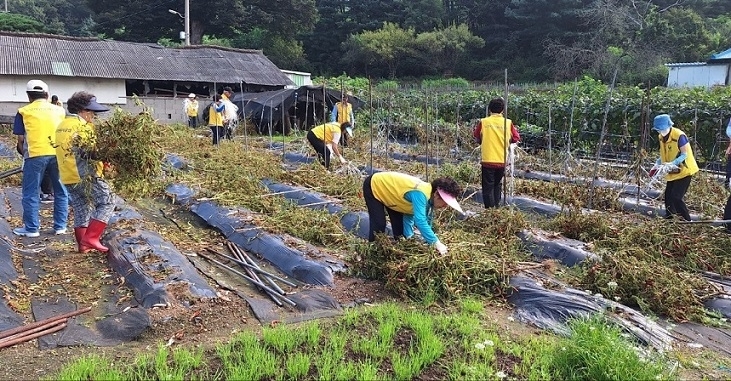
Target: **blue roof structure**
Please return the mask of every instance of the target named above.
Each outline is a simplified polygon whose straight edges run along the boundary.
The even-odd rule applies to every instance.
[[[731,48],[719,53],[717,53],[712,55],[708,62],[718,61],[719,60],[731,60]]]

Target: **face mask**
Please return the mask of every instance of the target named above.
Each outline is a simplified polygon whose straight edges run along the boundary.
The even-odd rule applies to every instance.
[[[658,131],[660,135],[664,137],[665,136],[670,132],[670,128],[669,128],[662,130]]]

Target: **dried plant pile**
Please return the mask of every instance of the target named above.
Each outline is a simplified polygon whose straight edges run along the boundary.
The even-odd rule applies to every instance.
[[[155,139],[161,135],[163,127],[156,122],[148,112],[143,112],[135,115],[117,108],[109,118],[95,126],[97,135],[95,148],[100,159],[113,165],[115,170],[112,180],[115,188],[127,194],[138,195],[147,193],[151,191],[150,179],[161,175],[161,162],[163,153]]]
[[[518,266],[518,262],[528,260],[530,256],[522,248],[516,233],[527,225],[521,213],[506,209],[488,211],[464,221],[445,221],[449,216],[445,215],[437,219],[437,227],[442,226],[444,231],[439,232],[439,237],[449,248],[448,254],[443,256],[428,246],[419,238],[406,239],[395,241],[384,235],[378,236],[375,245],[364,245],[359,249],[360,261],[356,263],[357,269],[368,276],[383,280],[387,288],[400,296],[416,298],[436,298],[446,300],[469,295],[496,296],[501,295],[507,290],[509,276]]]
[[[703,302],[717,293],[716,289],[700,276],[701,271],[717,272],[723,275],[731,275],[731,259],[728,255],[728,248],[731,243],[731,237],[715,229],[701,226],[681,225],[659,220],[644,220],[616,217],[612,219],[606,214],[590,214],[570,213],[550,221],[549,226],[569,237],[591,243],[595,252],[601,255],[602,262],[588,264],[568,280],[575,285],[616,299],[625,304],[636,306],[646,311],[669,316],[677,320],[702,320],[705,314]]]
[[[551,201],[570,208],[589,208],[601,210],[610,210],[621,211],[622,207],[618,200],[620,191],[610,188],[594,187],[593,191],[589,185],[579,185],[564,183],[516,179],[515,182],[515,193],[520,194],[527,195],[534,198]]]

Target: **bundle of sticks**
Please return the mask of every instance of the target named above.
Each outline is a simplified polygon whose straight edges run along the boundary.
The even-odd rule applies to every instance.
[[[84,313],[91,311],[91,306],[83,309],[70,312],[36,322],[0,332],[0,348],[4,348],[9,347],[49,334],[62,330],[66,327],[69,318]]]
[[[227,241],[226,245],[229,250],[231,255],[224,254],[212,248],[206,248],[206,250],[239,265],[243,269],[244,273],[224,263],[202,253],[197,253],[202,257],[212,263],[217,265],[242,277],[265,293],[279,306],[283,306],[283,302],[293,307],[297,304],[285,296],[288,294],[274,281],[279,281],[291,287],[297,287],[296,284],[283,278],[262,269],[259,266],[253,259],[234,243]]]

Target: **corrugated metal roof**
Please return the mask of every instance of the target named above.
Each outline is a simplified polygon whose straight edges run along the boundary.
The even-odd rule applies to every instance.
[[[150,44],[36,34],[28,34],[1,32],[0,37],[0,75],[58,75],[100,78],[141,79],[151,80],[230,83],[243,83],[271,86],[286,86],[294,83],[259,50],[246,50],[207,46],[193,46],[181,48],[167,48],[154,44]]]
[[[671,63],[665,64],[665,66],[670,67],[677,67],[696,66],[703,66],[708,64],[704,62],[691,62],[689,63]]]
[[[715,60],[727,60],[731,59],[731,49],[729,49],[722,52],[715,54],[712,55],[709,61],[709,62]]]

